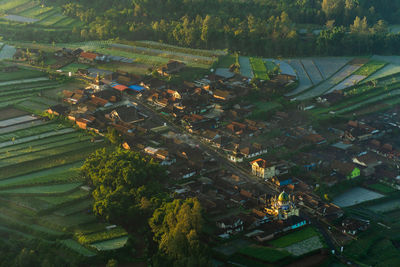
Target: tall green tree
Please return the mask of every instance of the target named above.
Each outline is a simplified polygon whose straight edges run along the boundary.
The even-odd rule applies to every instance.
[[[159,260],[154,262],[156,265],[167,266],[209,266],[209,259],[206,253],[206,248],[200,243],[200,236],[203,224],[201,207],[199,201],[194,198],[184,200],[176,199],[174,201],[165,203],[159,208],[155,210],[153,215],[149,221],[149,224],[154,234],[154,240],[157,242],[159,250]]]
[[[89,182],[94,188],[92,193],[94,200],[93,210],[95,214],[111,222],[122,224],[129,229],[142,225],[144,220],[147,218],[149,212],[152,212],[152,205],[156,200],[156,196],[163,192],[163,187],[161,184],[165,179],[166,175],[164,169],[152,159],[142,156],[138,153],[118,148],[112,150],[104,148],[96,151],[87,158],[81,169],[82,174],[87,178]]]

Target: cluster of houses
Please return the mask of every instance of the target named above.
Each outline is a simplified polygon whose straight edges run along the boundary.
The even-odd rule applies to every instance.
[[[182,180],[171,188],[175,198],[197,197],[209,216],[214,219],[217,237],[226,238],[241,232],[246,233],[246,237],[258,242],[266,241],[308,224],[308,218],[304,214],[321,217],[332,224],[344,215],[338,206],[327,203],[314,194],[314,189],[322,184],[331,187],[341,182],[361,177],[387,184],[400,189],[400,180],[396,166],[400,154],[392,134],[400,125],[400,118],[389,116],[387,120],[368,118],[336,124],[323,128],[313,129],[306,118],[302,118],[302,111],[279,111],[264,120],[253,120],[248,118],[255,107],[251,102],[240,101],[252,90],[248,80],[238,75],[228,78],[210,74],[201,79],[176,85],[167,84],[164,77],[176,74],[185,69],[185,63],[171,61],[157,69],[160,78],[155,75],[144,77],[122,71],[110,72],[99,70],[79,70],[77,74],[92,82],[86,89],[65,90],[63,94],[64,104],[51,107],[48,112],[57,115],[63,115],[81,128],[105,135],[112,127],[121,135],[123,148],[136,151],[153,158],[166,168],[171,180]],[[188,138],[189,134],[194,135],[222,154],[229,160],[276,190],[276,194],[266,195],[264,190],[248,183],[240,177],[222,168],[218,161]],[[89,52],[64,49],[57,52],[62,57],[77,58],[80,63],[90,64],[109,58]],[[342,222],[343,232],[352,235],[367,228],[368,224],[349,218]],[[186,131],[176,132],[164,122],[171,121]],[[227,211],[244,208],[251,212],[228,215]],[[163,120],[148,110],[156,111],[168,120]],[[297,151],[295,156],[289,151]]]

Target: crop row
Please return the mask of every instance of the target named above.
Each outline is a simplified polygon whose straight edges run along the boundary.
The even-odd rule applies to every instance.
[[[19,130],[14,132],[0,135],[0,142],[8,141],[31,136],[40,134],[45,133],[51,131],[55,131],[60,130],[66,128],[64,125],[55,123],[49,123],[49,124],[37,126],[26,129]]]
[[[127,232],[122,228],[117,227],[117,228],[112,229],[94,233],[92,234],[86,234],[88,235],[77,233],[75,236],[77,239],[79,243],[86,244],[107,240],[127,235]]]
[[[103,146],[100,144],[95,144],[95,145],[87,147],[82,148],[64,153],[61,153],[54,156],[36,159],[31,161],[26,162],[13,165],[13,168],[6,167],[0,168],[0,180],[17,176],[23,175],[37,171],[42,170],[49,169],[71,163],[84,160],[86,157],[96,149]]]
[[[17,144],[10,146],[2,148],[0,148],[0,155],[3,153],[11,153],[11,152],[32,147],[59,142],[65,140],[67,140],[73,138],[78,140],[82,140],[87,138],[88,137],[82,135],[82,133],[73,131],[75,132],[67,133],[63,134],[54,136],[46,137],[42,139],[31,141],[24,143]]]
[[[11,152],[7,152],[3,154],[0,154],[0,167],[2,164],[2,160],[16,157],[20,157],[26,154],[52,149],[60,148],[60,151],[63,152],[63,147],[69,145],[73,145],[77,143],[81,143],[82,141],[86,141],[91,138],[87,136],[84,138],[79,139],[77,138],[72,138],[61,141],[55,142],[50,143],[37,146],[32,146],[28,144],[29,146],[19,150],[15,150]],[[87,142],[85,142],[89,144],[91,143]]]

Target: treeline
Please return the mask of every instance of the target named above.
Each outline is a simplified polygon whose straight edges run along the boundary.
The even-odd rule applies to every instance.
[[[87,27],[74,30],[72,35],[64,35],[56,37],[86,40],[118,38],[132,40],[154,40],[183,46],[201,48],[225,48],[245,54],[264,56],[335,55],[350,55],[378,53],[398,53],[399,36],[388,33],[386,24],[400,23],[400,1],[384,0],[305,0],[301,1],[285,0],[251,0],[245,1],[223,0],[110,0],[98,1],[80,0],[76,1],[66,0],[43,0],[48,5],[61,5],[65,14],[77,18],[86,23]],[[303,28],[302,24],[312,24],[321,25],[319,29],[325,29],[319,34],[299,34],[299,29]],[[367,28],[355,28],[351,25],[357,24],[357,20],[361,23]]]

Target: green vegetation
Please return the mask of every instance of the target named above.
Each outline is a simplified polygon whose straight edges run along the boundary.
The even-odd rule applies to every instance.
[[[4,190],[0,191],[0,194],[47,194],[59,194],[68,192],[75,189],[81,185],[81,183],[73,183],[69,184],[52,185],[44,186],[36,186],[21,188]]]
[[[99,242],[91,244],[90,246],[93,247],[98,250],[101,251],[113,250],[121,248],[125,246],[128,240],[128,237],[124,236],[125,237],[121,237],[109,240]]]
[[[84,64],[76,63],[72,63],[62,68],[61,70],[65,72],[69,72],[76,73],[78,69],[85,69],[89,68],[89,66]]]
[[[269,80],[268,72],[263,60],[260,58],[255,58],[251,57],[250,60],[250,61],[254,75],[257,78],[261,80]]]
[[[368,186],[368,187],[381,193],[388,194],[392,193],[397,191],[397,190],[387,185],[380,183],[375,183],[377,184],[372,184]]]
[[[108,221],[125,225],[129,225],[133,228],[141,224],[141,219],[146,212],[146,210],[141,203],[146,199],[148,200],[163,191],[162,186],[158,183],[165,179],[165,174],[163,168],[149,158],[144,158],[137,153],[127,150],[120,149],[110,150],[104,148],[98,150],[87,158],[82,168],[82,173],[90,182],[94,186],[94,190],[92,194],[95,200],[93,208],[96,215],[104,218]]]
[[[103,232],[98,232],[90,234],[82,234],[78,233],[76,234],[78,241],[82,244],[88,244],[106,240],[108,240],[127,235],[127,232],[122,228],[114,228],[114,229],[102,231]]]
[[[38,71],[34,70],[20,68],[20,70],[18,71],[9,73],[0,71],[0,82],[12,81],[16,80],[25,79],[29,79],[41,77],[45,76],[45,73],[43,72]]]
[[[240,250],[239,253],[259,260],[270,263],[274,263],[279,261],[285,258],[290,256],[291,255],[287,252],[282,250],[278,250],[266,247],[256,246],[250,246]]]
[[[224,56],[220,56],[218,59],[217,67],[220,68],[229,68],[231,65],[236,64],[236,59],[234,55],[226,55]]]
[[[200,236],[203,225],[200,202],[196,199],[189,198],[185,200],[176,199],[171,202],[163,203],[159,208],[155,210],[149,221],[150,228],[154,234],[153,239],[157,242],[159,251],[157,257],[159,262],[164,262],[164,265],[176,264],[178,266],[188,266],[190,262],[196,263],[197,266],[208,266],[210,264],[206,249],[200,242]]]
[[[84,247],[80,244],[74,240],[70,239],[66,239],[68,240],[61,240],[60,243],[61,243],[66,246],[66,247],[71,249],[86,257],[91,257],[96,255],[95,253],[91,251]]]
[[[367,77],[371,75],[377,71],[385,66],[386,64],[385,62],[375,61],[369,61],[368,63],[364,65],[354,73],[352,74],[357,75],[362,75]]]
[[[292,233],[283,236],[275,240],[269,241],[268,243],[273,246],[279,248],[283,248],[291,245],[318,235],[318,233],[313,227],[309,226],[302,229],[300,229]]]

